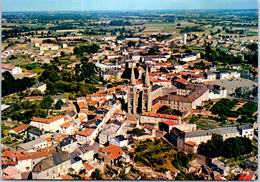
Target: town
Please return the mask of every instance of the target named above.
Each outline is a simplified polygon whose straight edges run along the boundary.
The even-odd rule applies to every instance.
[[[257,122],[258,112],[258,10],[230,10],[172,11],[91,12],[3,12],[2,21],[2,61],[1,152],[2,179],[9,180],[13,179],[36,180],[46,179],[83,180],[228,180],[256,180],[258,176],[258,126]]]

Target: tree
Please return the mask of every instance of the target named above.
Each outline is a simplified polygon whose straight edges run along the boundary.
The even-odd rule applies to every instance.
[[[64,104],[62,100],[59,99],[56,103],[55,105],[55,109],[58,110],[60,110],[62,105]]]
[[[170,73],[169,72],[166,68],[162,67],[160,68],[160,72],[166,73]]]
[[[102,180],[102,178],[101,171],[99,169],[95,169],[95,170],[96,171],[92,172],[91,177],[92,179],[101,180]]]
[[[41,107],[45,109],[49,109],[53,103],[54,101],[54,99],[49,95],[47,95],[47,96],[43,98],[43,100],[40,105]]]
[[[60,57],[64,57],[66,55],[64,51],[61,51],[60,55],[62,56]]]
[[[173,109],[168,106],[165,105],[163,106],[159,109],[158,108],[157,113],[166,114],[174,115],[181,116],[182,116],[181,112],[177,110]]]
[[[135,46],[135,42],[131,41],[128,42],[128,47],[130,47]]]

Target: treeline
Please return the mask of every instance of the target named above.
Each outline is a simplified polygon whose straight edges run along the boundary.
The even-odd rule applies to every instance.
[[[213,134],[211,140],[207,141],[207,143],[201,143],[198,148],[198,153],[202,155],[204,155],[208,157],[213,158],[222,156],[226,158],[235,158],[241,155],[247,154],[251,152],[252,152],[252,145],[250,139],[241,137],[237,137],[229,138],[224,141],[222,136],[217,134]]]
[[[197,32],[201,32],[205,31],[197,26],[192,26],[194,27],[186,27],[183,29],[182,29],[180,33],[184,33]]]
[[[23,91],[30,87],[36,83],[36,80],[33,78],[26,78],[26,77],[22,79],[15,79],[10,72],[6,71],[1,75],[3,76],[4,80],[2,80],[2,96],[5,96],[14,93]]]
[[[162,35],[158,34],[160,35],[151,35],[151,37],[156,38],[157,41],[161,42],[161,41],[169,39],[171,36],[171,34],[166,35]]]
[[[93,44],[91,45],[85,45],[77,47],[75,47],[73,51],[74,53],[75,54],[79,56],[83,56],[84,53],[90,54],[95,53],[99,50],[99,46],[97,44]]]
[[[108,24],[111,26],[131,26],[132,25],[129,21],[119,20],[113,20]]]
[[[213,62],[216,63],[220,62],[220,61],[227,64],[227,63],[230,64],[241,64],[242,62],[242,57],[240,56],[236,56],[228,54],[224,51],[218,48],[215,50],[211,49],[210,45],[208,44],[207,44],[205,49],[205,53],[204,58],[208,59],[208,60]]]

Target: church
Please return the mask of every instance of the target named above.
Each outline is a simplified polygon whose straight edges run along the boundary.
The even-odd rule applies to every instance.
[[[197,106],[202,106],[203,102],[209,100],[209,89],[204,85],[200,85],[188,84],[180,86],[173,81],[170,87],[165,87],[157,85],[151,85],[149,74],[149,69],[147,65],[146,68],[145,75],[142,81],[136,80],[134,72],[134,68],[132,68],[131,73],[131,79],[129,84],[127,87],[128,96],[127,94],[127,103],[128,113],[135,115],[140,114],[146,112],[151,112],[152,106],[158,103],[165,105],[182,112],[188,112],[192,110],[197,108]]]

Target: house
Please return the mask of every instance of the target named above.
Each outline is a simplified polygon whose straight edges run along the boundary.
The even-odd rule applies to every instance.
[[[250,138],[248,139],[252,140],[254,135],[254,131],[253,127],[248,125],[243,125],[245,126],[241,126],[238,128],[240,132],[240,135],[243,137]]]
[[[196,153],[198,148],[198,145],[195,144],[197,143],[189,141],[185,143],[185,145],[184,150],[189,153]]]
[[[121,147],[128,146],[128,141],[123,135],[119,135],[114,137],[109,140],[109,144],[114,145]]]
[[[120,127],[121,126],[114,123],[110,123],[112,124],[108,124],[106,127],[106,128],[103,129],[99,135],[99,142],[100,144],[104,144],[108,142],[111,138],[117,135],[117,131],[118,131]]]
[[[42,135],[38,138],[29,142],[21,144],[18,145],[17,148],[28,152],[37,152],[35,151],[40,150],[46,147],[52,146],[58,143],[58,140],[63,138],[66,137],[62,135],[57,133],[53,134],[48,133],[43,135]]]
[[[185,62],[194,61],[198,59],[199,57],[200,59],[200,55],[199,54],[191,53],[187,53],[183,55],[181,56],[183,57],[178,57],[177,60]]]
[[[78,142],[83,144],[85,143],[89,143],[89,144],[94,142],[94,138],[96,135],[96,129],[89,128],[87,129],[83,130],[85,131],[80,131],[76,132],[76,138]]]
[[[85,169],[86,169],[86,174],[84,174],[88,177],[90,177],[93,171],[94,173],[95,169],[93,166],[92,166],[86,163],[83,164]]]
[[[239,176],[238,180],[246,181],[244,180],[255,180],[256,178],[256,173],[250,169],[245,169],[242,173],[240,177]]]
[[[66,151],[70,153],[74,151],[77,147],[77,140],[72,136],[68,136],[61,141],[59,143],[57,147],[62,151]]]
[[[94,147],[93,145],[85,144],[83,145],[78,147],[79,151],[80,149],[81,154],[79,155],[83,160],[92,161],[93,161],[94,157],[94,152],[95,154]]]
[[[26,135],[27,132],[26,132],[30,125],[22,124],[23,125],[19,125],[19,126],[8,131],[10,133],[12,133],[22,135]]]
[[[31,91],[36,90],[36,89],[41,91],[41,93],[44,93],[45,92],[47,87],[45,83],[42,82],[38,83],[37,83],[28,89]]]
[[[161,121],[160,128],[160,129],[167,132],[167,133],[171,133],[169,132],[173,129],[172,128],[177,126],[178,125],[179,125],[178,121],[174,120],[166,120],[162,122]]]
[[[82,161],[83,160],[79,157],[80,153],[81,152],[75,151],[70,153],[69,152],[69,156],[71,161],[71,167],[73,170],[71,171],[76,172],[78,172],[82,169],[84,168]]]
[[[39,149],[45,148],[46,147],[51,146],[51,142],[49,142],[45,139],[50,135],[46,134],[44,135],[39,138],[35,140],[33,140],[27,143],[20,144],[16,147],[18,147],[18,149],[24,150],[28,152],[35,152]]]
[[[39,162],[41,160],[47,157],[53,155],[47,149],[43,149],[43,150],[31,153],[28,153],[24,155],[18,155],[17,158],[17,165],[15,166],[23,172],[28,171],[26,172],[31,171],[35,164]]]
[[[30,121],[30,125],[38,128],[43,131],[46,131],[59,132],[61,128],[60,127],[61,124],[65,123],[66,118],[64,118],[66,117],[61,115],[59,116],[51,117],[47,119],[45,118],[41,118],[33,117],[31,123]]]
[[[10,166],[8,167],[4,169],[3,168],[2,175],[3,179],[22,179],[21,172],[20,170],[14,167]]]
[[[56,154],[50,157],[43,159],[35,165],[32,171],[32,179],[46,179],[50,180],[51,179],[55,179],[63,175],[67,174],[69,169],[71,166],[71,161],[69,156],[67,152],[63,151],[61,152]]]
[[[17,156],[22,154],[26,154],[28,153],[20,150],[16,151],[4,151],[1,156],[1,162],[2,168],[8,167],[10,164],[10,166],[14,166],[17,165]]]
[[[29,134],[30,138],[32,138],[34,140],[40,138],[41,135],[43,135],[43,131],[36,127],[30,126],[32,127],[28,128],[27,133]]]
[[[122,157],[123,151],[119,146],[113,145],[109,145],[109,146],[101,148],[98,153],[98,159],[111,166],[115,166],[118,165],[119,162],[122,161]]]
[[[73,135],[75,133],[76,129],[77,129],[75,124],[71,122],[66,122],[60,125],[61,130],[60,128],[60,133],[71,135]]]
[[[75,110],[73,109],[68,109],[68,110],[66,114],[67,119],[70,121],[71,121],[76,118],[77,114]]]
[[[222,135],[222,136],[224,140],[228,138],[235,137],[241,137],[243,133],[247,132],[245,131],[250,131],[253,129],[249,129],[249,126],[245,127],[225,127],[212,129],[204,130],[192,131],[186,132],[180,129],[174,128],[171,130],[170,139],[174,145],[177,145],[177,147],[183,148],[185,143],[186,143],[189,141],[196,143],[197,146],[203,142],[207,143],[206,142],[211,139],[212,135],[215,133]]]
[[[2,73],[6,71],[10,72],[12,75],[19,74],[23,73],[22,72],[22,69],[19,67],[14,66],[9,64],[1,64],[2,71],[1,69],[1,71]]]

